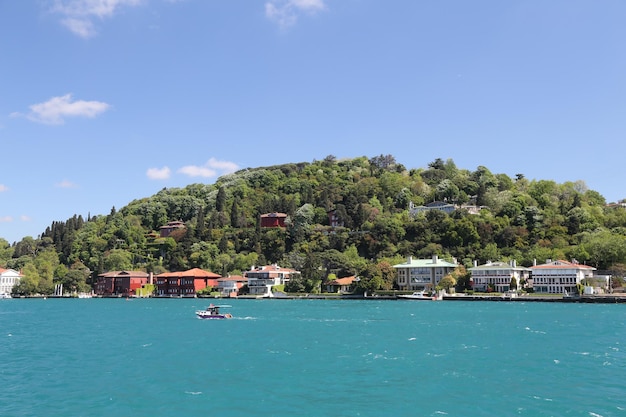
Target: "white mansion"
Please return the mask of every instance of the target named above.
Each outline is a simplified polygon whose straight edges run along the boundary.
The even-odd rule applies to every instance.
[[[433,255],[431,259],[415,259],[408,257],[407,262],[393,266],[397,271],[397,283],[400,289],[406,291],[429,290],[434,290],[436,286],[442,278],[454,270],[459,265],[455,262],[449,262],[439,259],[437,255]]]
[[[570,262],[562,260],[546,260],[546,263],[530,267],[533,287],[535,292],[544,293],[562,294],[567,292],[573,294],[577,293],[577,284],[581,284],[584,279],[593,278],[593,272],[596,268],[574,262]]]
[[[508,262],[488,262],[483,265],[474,264],[474,267],[468,269],[471,273],[472,287],[478,291],[486,291],[490,288],[497,292],[505,292],[513,289],[510,284],[515,281],[519,290],[523,283],[526,288],[531,288],[537,293],[563,294],[568,293],[578,293],[577,285],[582,283],[586,279],[593,278],[593,272],[596,268],[580,264],[575,261],[570,262],[562,260],[553,261],[549,259],[543,264],[535,264],[529,268],[517,266],[515,259]],[[442,278],[459,266],[456,262],[443,261],[435,255],[430,259],[414,259],[410,256],[405,263],[394,265],[397,273],[397,282],[399,289],[404,291],[433,290]]]
[[[261,297],[272,297],[273,295],[271,290],[272,286],[286,284],[289,280],[295,276],[300,276],[300,271],[288,268],[282,268],[277,265],[265,265],[267,266],[254,267],[249,271],[244,272],[244,276],[247,280],[248,287],[250,295],[255,295]]]
[[[0,268],[0,294],[11,294],[13,287],[19,283],[22,276],[19,272],[12,269],[6,269]]]
[[[470,268],[472,284],[473,289],[484,292],[491,288],[496,292],[505,292],[511,290],[510,286],[513,278],[517,284],[517,288],[520,288],[523,282],[529,283],[531,269],[523,267],[517,267],[515,259],[508,263],[504,262],[487,262],[486,264],[478,266],[476,262],[474,267]]]

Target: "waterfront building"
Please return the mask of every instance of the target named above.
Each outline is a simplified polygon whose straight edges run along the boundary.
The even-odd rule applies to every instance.
[[[238,294],[240,289],[247,283],[247,279],[240,275],[230,275],[227,277],[220,278],[217,280],[218,286],[218,290],[223,297],[236,297]]]
[[[11,294],[14,286],[18,285],[23,275],[19,272],[12,269],[8,269],[0,268],[0,294]]]
[[[244,276],[247,280],[250,295],[253,295],[265,297],[271,297],[272,293],[271,288],[276,285],[284,285],[291,279],[301,274],[300,271],[288,268],[282,268],[275,264],[273,265],[269,265],[257,267],[253,267],[250,271],[245,271]]]
[[[532,285],[535,293],[565,294],[563,293],[578,294],[577,284],[581,284],[583,280],[593,278],[593,272],[596,268],[589,266],[580,264],[576,261],[569,262],[562,260],[557,260],[553,261],[549,259],[544,264],[536,265],[536,263],[530,268],[532,273]]]
[[[155,279],[157,296],[162,297],[195,297],[198,291],[208,287],[213,288],[218,288],[218,279],[222,277],[215,273],[198,268],[194,268],[189,270],[177,272],[169,272],[156,275]]]
[[[356,276],[347,276],[349,277],[338,278],[334,279],[326,284],[326,292],[331,293],[349,293],[353,291],[354,284],[356,280]]]
[[[95,292],[96,295],[105,296],[132,296],[136,295],[136,290],[149,283],[149,274],[142,271],[111,271],[109,272],[98,275]]]
[[[490,261],[485,264],[480,266],[475,263],[474,267],[468,269],[471,273],[472,288],[477,291],[487,292],[490,288],[496,292],[504,292],[516,289],[509,286],[514,278],[519,289],[522,283],[528,283],[531,269],[523,267],[517,265],[515,260],[511,260],[509,263],[503,262],[492,262]]]
[[[437,255],[433,255],[431,259],[414,259],[408,256],[407,262],[393,266],[397,272],[397,283],[400,290],[409,291],[429,290],[432,291],[443,277],[451,272],[458,267],[456,261],[450,262],[439,259]]]

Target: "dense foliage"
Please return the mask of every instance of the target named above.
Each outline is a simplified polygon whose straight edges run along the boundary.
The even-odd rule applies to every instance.
[[[25,277],[17,290],[21,293],[52,293],[55,284],[63,283],[66,290],[85,290],[98,274],[113,270],[175,271],[198,267],[224,275],[239,274],[255,265],[275,263],[302,271],[302,280],[291,284],[291,290],[314,291],[330,276],[360,275],[363,290],[393,289],[395,275],[392,265],[403,262],[407,256],[453,258],[467,267],[490,260],[515,260],[524,267],[550,259],[572,259],[621,276],[626,262],[626,209],[618,205],[607,205],[603,196],[587,187],[582,181],[559,184],[550,180],[527,180],[522,173],[511,178],[504,174],[493,174],[483,165],[472,171],[457,168],[452,160],[435,160],[425,169],[408,170],[388,154],[375,157],[338,160],[333,156],[317,161],[243,170],[221,177],[213,184],[193,184],[183,188],[163,189],[154,196],[133,201],[119,210],[86,219],[76,215],[64,222],[55,222],[36,239],[27,237],[12,245],[0,238],[0,265],[22,271]],[[421,205],[433,201],[444,201],[458,205],[471,204],[482,207],[477,215],[460,208],[450,215],[434,210],[410,216],[409,205]],[[260,228],[260,214],[282,211],[288,215],[286,228]],[[187,227],[165,238],[159,238],[158,229],[172,220],[182,220]],[[343,227],[330,227],[328,215],[334,209]]]

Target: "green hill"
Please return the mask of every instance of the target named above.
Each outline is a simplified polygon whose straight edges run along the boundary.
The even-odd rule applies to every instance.
[[[213,184],[192,184],[183,188],[164,189],[152,196],[135,200],[119,210],[85,219],[76,215],[63,222],[54,222],[38,239],[26,238],[12,246],[0,238],[0,265],[21,270],[25,276],[19,291],[26,293],[50,293],[56,283],[63,283],[65,288],[85,289],[97,274],[112,270],[174,271],[198,267],[223,275],[240,273],[256,265],[274,263],[302,270],[304,290],[332,274],[339,276],[358,274],[373,289],[393,288],[393,264],[403,262],[407,256],[452,258],[469,267],[475,261],[515,259],[519,265],[530,266],[535,259],[574,259],[601,269],[609,269],[621,277],[626,261],[626,209],[620,206],[607,206],[604,197],[579,181],[560,184],[550,180],[527,180],[521,173],[512,178],[504,174],[494,174],[482,165],[473,171],[457,168],[452,160],[434,160],[426,169],[408,170],[389,155],[342,160],[329,156],[319,161],[246,169],[221,177]],[[284,228],[261,228],[260,215],[275,212],[288,214]],[[411,208],[435,201],[445,202],[457,208],[449,214],[436,210],[425,210],[411,215]],[[174,220],[184,222],[186,228],[173,231],[169,237],[159,237],[160,227]],[[340,226],[330,226],[329,212],[333,212]]]

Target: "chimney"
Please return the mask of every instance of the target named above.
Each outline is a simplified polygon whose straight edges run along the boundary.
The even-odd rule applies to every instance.
[[[148,282],[151,286],[153,283],[153,272],[150,272],[149,275],[149,280]]]
[[[476,267],[478,266],[478,261],[476,260],[473,261],[473,266]]]
[[[432,256],[432,261],[435,265],[438,261],[438,257],[436,254]]]
[[[407,259],[407,264],[411,264],[412,262],[412,256],[408,256]]]

